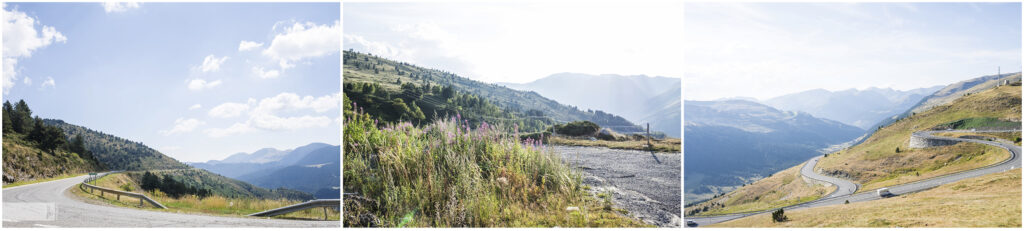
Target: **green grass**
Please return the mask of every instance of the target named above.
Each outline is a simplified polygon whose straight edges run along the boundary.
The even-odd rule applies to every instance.
[[[379,124],[365,114],[351,113],[344,126],[344,193],[353,193],[362,200],[357,204],[353,196],[346,196],[344,226],[431,227],[624,227],[647,226],[641,222],[621,215],[615,210],[605,210],[601,200],[590,195],[582,189],[580,172],[569,167],[557,154],[545,149],[539,142],[528,140],[524,143],[519,142],[517,135],[504,128],[485,125],[471,131],[455,118],[438,120],[422,127],[416,127],[409,123]]]
[[[140,200],[132,197],[123,196],[118,199],[114,194],[106,194],[101,196],[99,191],[91,192],[80,187],[72,187],[72,193],[84,198],[96,200],[116,206],[166,212],[189,213],[224,216],[241,217],[257,212],[299,203],[303,201],[280,199],[261,199],[248,197],[230,198],[216,195],[203,198],[189,195],[178,198],[172,198],[158,190],[150,191],[143,191],[132,178],[123,173],[116,173],[107,175],[96,180],[95,185],[116,190],[125,190],[144,194],[164,205],[169,209],[158,209],[146,202],[140,207]],[[313,220],[323,220],[324,210],[320,207],[273,217],[275,218]],[[339,210],[327,209],[328,220],[340,220]]]
[[[638,150],[648,151],[647,140],[640,141],[636,140],[615,141],[601,140],[577,139],[562,137],[552,137],[547,140],[552,144],[578,146],[603,147],[615,149]],[[681,139],[671,138],[665,139],[651,140],[654,151],[662,152],[680,153],[681,147]]]
[[[969,118],[963,119],[948,123],[939,125],[940,128],[947,128],[959,130],[968,129],[1002,128],[1020,128],[1021,122],[1005,121],[998,118],[988,117],[976,117],[974,118]]]
[[[57,176],[46,178],[37,179],[26,181],[21,181],[3,185],[3,188],[6,188],[18,186],[38,183],[64,179],[74,177],[85,175],[85,173],[80,173],[76,174],[62,174]]]

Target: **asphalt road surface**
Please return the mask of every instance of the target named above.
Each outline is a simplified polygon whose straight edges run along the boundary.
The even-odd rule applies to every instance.
[[[1021,167],[1021,147],[1010,144],[990,141],[934,136],[933,134],[939,132],[1019,132],[1019,130],[1002,130],[1000,131],[928,131],[916,132],[912,135],[932,139],[952,140],[962,142],[972,142],[995,146],[1003,148],[1010,152],[1011,157],[999,163],[979,168],[935,177],[922,180],[888,187],[894,196],[923,191],[946,184],[969,178],[1006,171]],[[841,184],[837,191],[821,199],[801,204],[783,207],[787,210],[799,209],[841,204],[847,201],[851,203],[883,199],[873,191],[845,195],[839,192],[843,188]],[[773,211],[773,209],[763,211],[705,217],[686,217],[685,221],[693,221],[699,226],[708,225]],[[819,157],[810,159],[801,172],[811,178],[808,174],[814,170],[807,172],[809,165],[811,170]]]
[[[681,155],[677,153],[657,153],[629,150],[623,150],[595,147],[583,147],[553,146],[552,148],[573,166],[583,170],[584,184],[591,187],[591,191],[598,192],[611,192],[615,206],[629,211],[629,215],[633,216],[647,223],[663,227],[679,227],[681,214]]]
[[[818,156],[807,161],[801,169],[801,174],[806,177],[817,180],[827,182],[838,187],[837,189],[828,195],[827,194],[824,198],[840,197],[852,194],[858,190],[859,185],[853,182],[846,180],[834,177],[822,175],[814,171],[814,168],[822,156]]]
[[[340,221],[314,221],[211,216],[165,212],[161,212],[86,203],[72,194],[68,189],[82,182],[88,175],[3,189],[3,228],[16,227],[340,227]],[[34,217],[29,213],[35,213],[37,209],[46,210],[49,206],[53,211],[41,213],[42,217]]]

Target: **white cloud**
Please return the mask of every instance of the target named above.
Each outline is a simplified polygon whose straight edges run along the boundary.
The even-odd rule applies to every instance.
[[[32,84],[32,80],[27,76],[25,76],[23,80],[23,83],[27,85],[31,85]]]
[[[253,72],[259,77],[264,79],[273,78],[277,78],[280,74],[279,70],[274,70],[272,69],[268,71],[261,67],[253,67]]]
[[[169,130],[163,130],[158,132],[164,135],[170,135],[180,133],[190,132],[199,126],[200,126],[206,123],[193,118],[186,119],[182,118],[177,118],[174,123],[175,124],[173,128]]]
[[[207,80],[201,79],[193,79],[188,82],[188,89],[193,90],[199,90],[212,88],[220,85],[222,82],[221,80],[217,80],[210,82],[205,81]]]
[[[259,130],[278,131],[294,130],[306,128],[329,126],[332,120],[329,116],[316,114],[324,113],[338,108],[340,101],[340,94],[336,93],[318,97],[310,96],[300,96],[294,93],[285,93],[259,100],[249,99],[245,104],[239,103],[225,103],[211,110],[208,115],[215,117],[226,118],[248,114],[248,119],[243,122],[236,123],[227,128],[213,128],[203,131],[211,137],[221,137],[229,135],[246,133]],[[314,114],[309,114],[310,110]]]
[[[226,56],[219,58],[218,58],[211,54],[211,55],[206,56],[203,61],[203,63],[201,67],[202,72],[210,72],[219,70],[221,65],[229,58]]]
[[[208,113],[209,116],[219,118],[227,118],[236,117],[242,115],[245,111],[249,109],[249,107],[247,104],[235,103],[224,103],[211,109]]]
[[[189,110],[193,110],[200,109],[202,108],[201,104],[195,104],[191,106],[190,105]]]
[[[247,124],[240,123],[236,123],[231,126],[227,128],[211,128],[204,131],[208,136],[216,138],[232,135],[238,134],[242,134],[254,131],[254,129]]]
[[[259,43],[250,41],[241,41],[238,48],[238,51],[245,51],[254,49],[259,48],[263,46],[263,43]]]
[[[42,88],[44,88],[48,86],[53,87],[55,87],[55,80],[51,77],[47,77],[47,79],[39,86]]]
[[[128,10],[138,8],[140,7],[140,3],[134,2],[104,2],[103,5],[105,12],[109,13],[114,12],[124,12]]]
[[[45,47],[55,42],[65,43],[68,39],[53,27],[42,25],[41,31],[37,31],[35,26],[40,23],[33,18],[22,12],[15,10],[8,11],[5,4],[3,6],[4,10],[3,14],[4,22],[2,28],[3,39],[2,43],[3,59],[4,64],[2,69],[3,87],[4,94],[7,94],[10,88],[14,86],[17,79],[17,63],[19,58],[26,58],[30,57],[33,51],[40,48]]]
[[[290,68],[294,66],[294,62],[307,58],[317,57],[335,53],[340,51],[341,33],[339,21],[335,21],[333,25],[318,25],[312,22],[302,23],[295,23],[290,27],[286,28],[284,33],[276,35],[269,45],[262,53],[267,56],[277,60],[282,70]]]
[[[254,111],[261,112],[270,113],[282,110],[298,110],[309,109],[321,113],[338,107],[340,100],[340,94],[334,94],[318,97],[308,96],[301,97],[293,93],[282,93],[278,95],[270,98],[261,99]]]

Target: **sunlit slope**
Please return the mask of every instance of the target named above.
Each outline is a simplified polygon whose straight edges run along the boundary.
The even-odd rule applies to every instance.
[[[998,162],[1008,157],[1005,150],[980,144],[964,143],[951,146],[916,149],[909,149],[909,140],[913,132],[925,130],[941,125],[970,118],[993,118],[1003,121],[1021,121],[1021,86],[1001,86],[992,89],[964,96],[947,105],[938,106],[924,112],[915,114],[880,129],[864,142],[851,148],[834,153],[821,160],[817,167],[821,171],[831,175],[852,180],[863,185],[859,191],[870,190],[890,185],[914,181],[948,173],[980,167]]]
[[[49,151],[45,151],[36,147],[34,143],[25,139],[23,134],[5,133],[3,136],[3,182],[5,185],[10,183],[23,182],[35,180],[100,171],[102,169],[96,161],[87,156],[62,149],[57,149]]]
[[[685,215],[711,215],[729,213],[757,211],[767,209],[786,206],[814,200],[822,197],[835,190],[834,186],[817,183],[803,177],[800,173],[801,164],[782,171],[733,191],[685,209]]]
[[[921,192],[888,199],[788,211],[784,213],[790,220],[786,222],[776,223],[771,221],[770,214],[762,214],[712,225],[710,227],[1017,227],[1021,227],[1021,168],[964,180]]]

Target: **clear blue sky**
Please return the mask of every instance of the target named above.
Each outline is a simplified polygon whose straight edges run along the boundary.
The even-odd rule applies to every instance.
[[[817,88],[840,90],[852,88],[887,87],[903,90],[949,84],[975,77],[995,74],[999,65],[1004,73],[1021,71],[1021,3],[1015,3],[708,3],[686,3],[685,8],[685,57],[684,98],[691,100],[706,100],[742,96],[762,99]]]
[[[223,158],[236,152],[250,152],[267,147],[288,149],[314,142],[339,144],[340,56],[340,7],[338,3],[145,3],[134,5],[106,5],[99,3],[9,3],[5,6],[3,100],[26,100],[35,114],[45,118],[53,118],[141,142],[181,161],[201,161]]]

